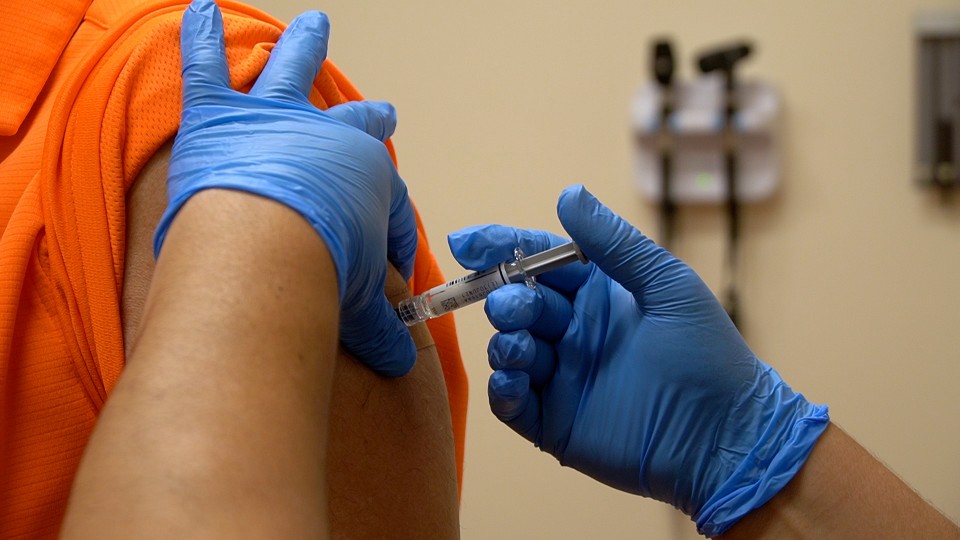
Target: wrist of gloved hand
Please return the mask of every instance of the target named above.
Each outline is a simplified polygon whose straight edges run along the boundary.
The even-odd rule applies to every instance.
[[[756,443],[744,455],[740,449],[733,455],[726,455],[723,450],[707,456],[712,468],[710,494],[697,510],[691,513],[699,532],[709,537],[715,537],[724,533],[742,517],[765,504],[784,488],[802,468],[818,440],[829,424],[828,406],[809,403],[801,394],[794,393],[772,368],[758,361],[758,367],[762,372],[753,385],[735,399],[729,415],[749,415],[753,421],[739,427],[739,436],[756,435]]]

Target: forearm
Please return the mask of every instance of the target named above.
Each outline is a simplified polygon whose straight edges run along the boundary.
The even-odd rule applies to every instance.
[[[298,214],[276,203],[243,193],[211,190],[199,193],[183,208],[171,228],[155,271],[138,339],[124,373],[101,416],[78,471],[63,530],[64,537],[272,537],[323,536],[326,531],[325,454],[332,368],[337,346],[338,300],[336,273],[322,240]]]
[[[920,497],[841,429],[831,425],[820,439],[803,468],[787,487],[765,505],[745,517],[723,536],[724,540],[754,539],[859,538],[960,538],[960,529]]]

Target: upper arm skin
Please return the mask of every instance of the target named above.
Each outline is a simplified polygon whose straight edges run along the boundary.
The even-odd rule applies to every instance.
[[[341,349],[337,359],[332,394],[327,471],[331,538],[455,538],[459,536],[457,482],[452,425],[441,368],[431,338],[423,324],[411,329],[418,348],[418,361],[410,374],[398,379],[389,379],[376,375]],[[135,339],[154,264],[152,245],[153,232],[166,205],[166,175],[171,145],[167,143],[147,164],[127,195],[127,237],[122,307],[125,347],[128,355]],[[391,267],[386,288],[387,295],[395,302],[409,293],[401,277]]]

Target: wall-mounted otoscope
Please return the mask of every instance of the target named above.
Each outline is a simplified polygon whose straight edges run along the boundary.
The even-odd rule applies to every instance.
[[[672,148],[673,144],[670,125],[670,119],[673,112],[673,82],[675,67],[672,49],[670,42],[665,40],[654,42],[652,64],[653,75],[661,91],[661,105],[659,115],[659,139],[658,143],[660,158],[661,188],[660,215],[660,244],[667,249],[671,249],[676,218],[677,206],[671,193]]]
[[[743,327],[743,305],[738,296],[740,281],[738,274],[742,210],[747,205],[759,203],[772,197],[780,181],[779,136],[781,97],[775,87],[761,80],[738,77],[741,62],[752,54],[753,45],[744,41],[710,49],[695,57],[698,75],[686,80],[680,77],[677,51],[668,40],[657,38],[648,50],[650,65],[648,79],[637,91],[630,108],[634,143],[634,175],[638,188],[659,210],[660,244],[673,252],[682,233],[678,217],[683,209],[707,205],[721,205],[728,220],[722,239],[728,248],[723,261],[724,275],[719,294],[733,322]]]
[[[724,78],[725,98],[723,124],[724,167],[726,179],[726,202],[728,218],[728,285],[724,302],[727,311],[734,324],[739,326],[738,294],[737,287],[740,228],[740,216],[737,192],[737,152],[738,148],[735,122],[738,106],[736,93],[737,83],[735,76],[735,68],[739,62],[749,56],[752,48],[749,43],[742,42],[703,54],[698,58],[698,67],[702,73],[720,72]]]

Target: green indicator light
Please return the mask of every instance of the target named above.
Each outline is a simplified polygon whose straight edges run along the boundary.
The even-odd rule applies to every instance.
[[[715,182],[714,176],[710,173],[698,173],[695,178],[695,184],[698,189],[702,191],[706,191],[710,189]]]

